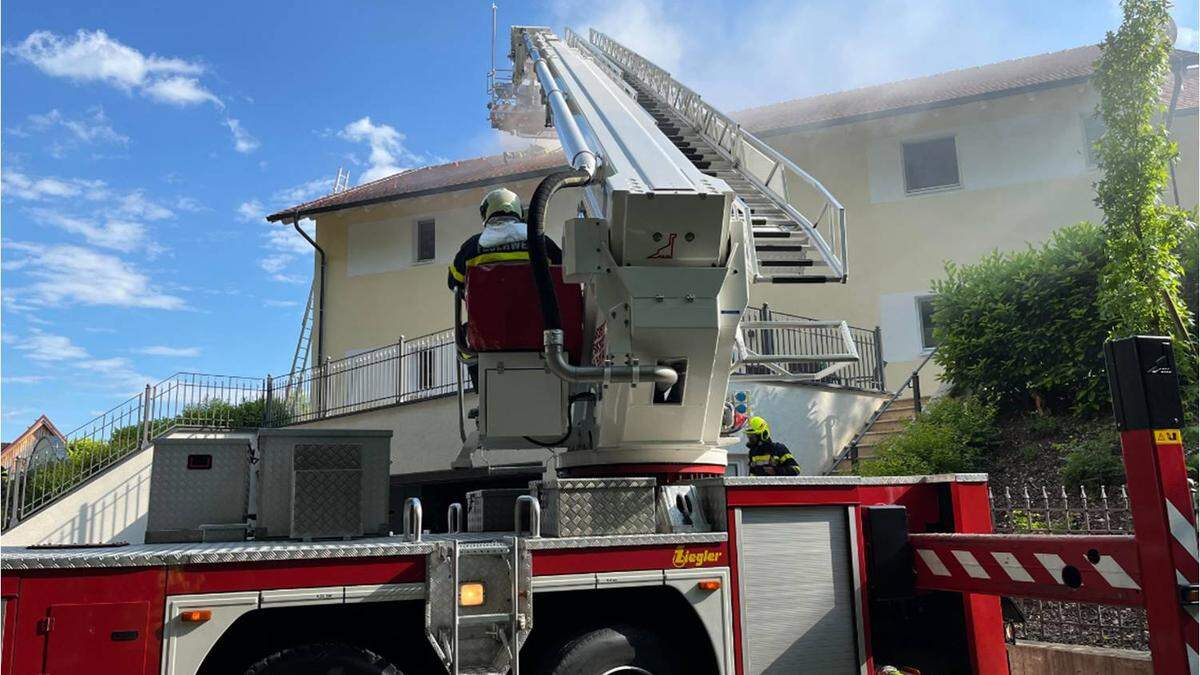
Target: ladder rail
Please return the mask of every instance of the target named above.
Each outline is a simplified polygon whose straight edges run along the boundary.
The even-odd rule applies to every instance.
[[[591,29],[590,40],[608,60],[645,85],[652,94],[678,114],[719,154],[732,164],[737,172],[797,224],[832,272],[832,280],[844,282],[848,273],[845,209],[832,193],[814,177],[702,99],[700,95],[676,80],[664,70],[601,32]],[[822,202],[816,219],[808,219],[795,204],[801,201],[795,189],[798,185],[808,186]]]

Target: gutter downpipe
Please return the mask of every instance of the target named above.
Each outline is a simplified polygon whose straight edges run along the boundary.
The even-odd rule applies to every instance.
[[[635,385],[642,381],[673,385],[678,381],[678,372],[665,366],[644,366],[636,365],[591,367],[571,365],[564,347],[564,335],[558,320],[559,313],[544,246],[544,222],[552,194],[562,187],[582,187],[595,179],[599,162],[597,155],[588,145],[548,64],[549,59],[539,51],[528,31],[522,31],[522,38],[551,111],[560,141],[573,169],[546,177],[538,187],[531,202],[529,241],[534,280],[539,290],[545,324],[543,353],[549,370],[564,381],[575,383],[630,383]]]
[[[323,315],[324,305],[324,290],[326,274],[326,255],[324,251],[299,225],[299,209],[292,211],[292,223],[295,230],[312,246],[319,256],[320,263],[319,272],[319,284],[316,317],[318,324],[318,342],[315,363],[319,364],[323,363],[324,349],[324,319]]]

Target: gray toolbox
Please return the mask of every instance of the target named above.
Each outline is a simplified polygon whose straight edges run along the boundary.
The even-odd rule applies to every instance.
[[[530,490],[525,488],[495,488],[471,491],[466,493],[467,509],[467,532],[515,532],[514,508],[516,500],[519,496],[530,494]],[[522,523],[528,527],[527,516],[522,516]]]
[[[155,440],[152,461],[145,542],[152,543],[245,540],[250,468],[250,440],[247,436],[218,435],[206,438],[165,437]]]
[[[529,486],[537,495],[541,509],[541,527],[543,535],[557,537],[608,535],[648,534],[656,532],[655,480],[651,478],[561,478],[541,481],[532,481]]]
[[[261,429],[258,437],[257,538],[291,538],[300,539],[347,538],[368,535],[386,535],[389,530],[390,430],[268,429]]]

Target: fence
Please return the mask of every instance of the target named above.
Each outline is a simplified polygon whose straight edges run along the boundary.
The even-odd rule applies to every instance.
[[[830,354],[843,350],[843,337],[837,328],[805,328],[767,331],[745,330],[744,336],[747,346],[757,353],[765,356],[775,354]],[[876,391],[884,391],[884,366],[880,330],[850,326],[850,332],[859,355],[859,361],[848,364],[834,373],[817,381],[826,384]],[[810,318],[773,310],[765,303],[760,307],[749,307],[743,317],[748,321],[793,320],[813,320]],[[825,367],[828,363],[789,363],[785,367],[794,374],[815,373]],[[738,370],[737,374],[764,375],[770,372],[765,366],[745,365]]]
[[[153,438],[180,428],[233,428],[256,425],[263,417],[263,379],[188,373],[176,373],[143,391],[60,438],[47,438],[25,456],[16,458],[0,483],[0,518],[5,530],[131,454],[147,446]]]
[[[1089,492],[1082,487],[1077,491],[1060,486],[1049,488],[1023,487],[1015,491],[1009,487],[992,486],[990,493],[994,531],[1001,533],[1075,534],[1131,534],[1133,530],[1128,498],[1124,486],[1108,487],[1102,486]],[[1144,609],[1084,603],[1013,598],[1027,618],[1024,623],[1013,625],[1016,637],[1031,640],[1148,651],[1148,631]]]
[[[226,429],[286,426],[453,394],[457,390],[456,369],[461,369],[465,387],[469,381],[458,357],[451,329],[409,340],[400,338],[396,343],[320,364],[279,379],[213,375],[194,373],[176,373],[67,434],[57,445],[52,443],[16,461],[0,482],[0,522],[5,530],[152,442],[154,438],[178,429]],[[882,368],[877,331],[855,328],[851,331],[863,358],[822,381],[832,384],[871,389],[882,389]],[[776,345],[781,348],[836,350],[841,338],[832,331],[827,336],[817,331],[785,331],[772,339],[803,341]],[[772,311],[765,306],[748,311],[747,318],[802,318]],[[795,373],[814,364],[789,364]],[[754,344],[757,349],[773,349],[771,344]]]
[[[447,330],[410,340],[402,338],[395,343],[338,360],[328,360],[323,364],[306,369],[288,378],[290,385],[280,390],[271,389],[267,411],[266,426],[286,426],[403,403],[425,400],[451,394],[456,391],[455,368],[462,368],[463,383],[468,382],[464,367],[457,358],[452,330]]]

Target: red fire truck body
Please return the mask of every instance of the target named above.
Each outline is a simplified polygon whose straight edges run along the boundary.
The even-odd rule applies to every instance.
[[[520,668],[551,668],[556,653],[576,636],[607,627],[629,627],[660,642],[660,651],[689,672],[738,673],[787,672],[798,663],[822,664],[815,672],[874,672],[875,666],[892,663],[926,667],[923,672],[1007,673],[999,600],[994,596],[933,592],[913,594],[906,614],[873,595],[870,569],[887,563],[870,560],[873,536],[865,515],[878,506],[903,506],[911,532],[989,532],[988,499],[983,475],[951,475],[889,480],[831,477],[708,479],[724,499],[713,532],[557,538],[514,535],[530,552],[534,601],[530,639],[520,653]],[[98,674],[240,672],[275,651],[305,644],[348,643],[381,655],[407,673],[442,670],[423,630],[429,559],[438,540],[480,538],[477,534],[434,534],[414,542],[398,536],[343,542],[243,542],[224,544],[172,544],[4,551],[4,675],[87,672]],[[897,651],[896,635],[922,636],[942,650],[923,663]],[[893,637],[878,644],[881,631]]]

